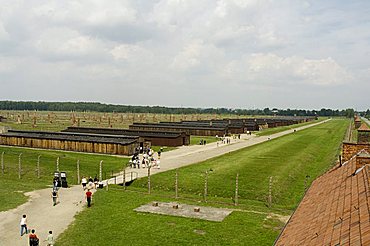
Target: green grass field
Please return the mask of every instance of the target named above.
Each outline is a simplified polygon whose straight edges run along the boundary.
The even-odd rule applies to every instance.
[[[199,145],[199,144],[201,140],[205,140],[207,144],[215,142],[219,141],[218,140],[218,138],[211,136],[196,136],[192,135],[190,138],[190,145]]]
[[[4,211],[15,207],[25,202],[28,198],[22,193],[38,189],[45,188],[49,185],[52,185],[53,174],[56,169],[56,161],[59,156],[59,170],[67,172],[67,181],[71,184],[77,184],[77,160],[80,160],[80,176],[94,176],[98,174],[100,160],[103,160],[103,176],[109,176],[113,172],[121,171],[123,166],[128,163],[128,159],[116,156],[100,155],[79,153],[59,151],[55,151],[10,147],[0,146],[0,156],[4,151],[4,159],[5,171],[3,175],[0,170],[0,185],[2,190],[0,193],[0,201],[6,200],[6,203],[0,203],[0,211]],[[20,180],[18,176],[18,163],[20,153],[22,153],[21,159],[22,167],[22,175]],[[40,154],[40,178],[37,178],[37,159]]]
[[[261,131],[257,131],[253,133],[257,135],[258,136],[265,136],[280,132],[291,129],[306,125],[307,125],[319,122],[324,120],[328,118],[320,117],[319,119],[314,121],[297,124],[292,125],[288,126],[284,126],[273,128],[264,129]]]
[[[339,147],[349,123],[349,120],[335,119],[327,123],[304,130],[248,148],[240,150],[209,160],[179,169],[180,202],[202,204],[205,171],[209,170],[208,189],[208,205],[230,207],[235,189],[235,176],[239,172],[239,212],[234,212],[221,223],[167,216],[137,213],[132,209],[154,200],[163,201],[174,201],[174,170],[151,176],[153,190],[151,195],[145,195],[147,182],[146,178],[135,181],[125,193],[121,186],[107,191],[100,190],[95,194],[93,207],[84,211],[78,215],[75,222],[58,240],[57,245],[81,245],[89,241],[97,245],[222,245],[272,245],[278,235],[283,224],[276,219],[269,217],[266,213],[272,212],[284,215],[292,212],[304,195],[306,174],[310,176],[308,184],[331,167],[339,154]],[[272,207],[268,209],[267,204],[269,177],[273,177],[272,199]],[[263,213],[260,214],[245,212],[249,210]],[[199,229],[204,233],[199,235]]]
[[[124,192],[121,190],[111,190],[109,191],[101,190],[94,195],[92,208],[77,215],[75,223],[64,233],[59,237],[56,245],[82,245],[88,242],[93,242],[95,246],[116,245],[225,245],[271,245],[278,233],[282,223],[275,219],[266,219],[266,214],[249,213],[240,211],[234,212],[230,215],[222,222],[212,222],[201,220],[143,213],[138,213],[132,210],[139,206],[154,201],[171,201],[160,196],[149,195],[145,195],[138,193]]]

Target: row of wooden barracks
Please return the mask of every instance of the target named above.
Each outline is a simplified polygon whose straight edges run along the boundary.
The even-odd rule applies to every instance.
[[[231,134],[241,134],[253,131],[259,131],[268,128],[272,128],[282,126],[286,126],[316,120],[318,117],[286,117],[282,118],[256,118],[234,119],[205,120],[197,121],[166,122],[154,123],[134,123],[128,127],[133,130],[176,131],[183,131],[190,135],[207,136],[223,136]]]
[[[12,130],[8,130],[0,134],[0,144],[3,145],[35,148],[64,150],[71,151],[108,154],[123,155],[133,155],[140,147],[149,146],[181,146],[190,144],[190,135],[207,136],[223,136],[231,134],[241,134],[250,131],[256,131],[268,128],[291,125],[305,122],[315,120],[315,117],[286,117],[282,118],[261,118],[231,119],[199,121],[166,122],[154,123],[134,123],[127,129],[101,128],[77,127],[69,127],[61,132],[30,131]]]

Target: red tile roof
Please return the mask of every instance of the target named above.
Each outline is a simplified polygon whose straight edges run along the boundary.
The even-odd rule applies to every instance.
[[[362,123],[360,127],[359,126],[358,131],[370,131],[370,128],[366,125],[368,124]]]
[[[368,164],[358,171],[356,175],[352,175],[356,172],[356,160],[355,156],[341,166],[337,166],[315,180],[275,243],[275,245],[370,245],[370,169]]]

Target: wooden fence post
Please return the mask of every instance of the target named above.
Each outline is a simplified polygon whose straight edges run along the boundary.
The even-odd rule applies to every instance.
[[[237,173],[236,178],[235,192],[235,196],[234,205],[237,206],[238,204],[238,185],[239,187],[238,183],[239,173]]]
[[[40,178],[40,161],[41,155],[38,155],[37,166],[37,178]]]
[[[205,180],[204,195],[204,201],[207,202],[208,185],[208,171],[206,171],[205,174]]]
[[[19,158],[18,169],[19,167],[18,174],[20,180],[21,178],[22,167],[21,164],[21,159],[22,153],[20,153]]]

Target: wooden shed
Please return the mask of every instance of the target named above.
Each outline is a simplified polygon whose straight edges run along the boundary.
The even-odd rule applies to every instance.
[[[137,136],[121,136],[103,135],[93,134],[71,133],[48,132],[36,131],[22,131],[10,130],[6,133],[0,134],[0,144],[4,145],[35,148],[50,149],[64,150],[81,152],[98,153],[122,155],[132,155],[135,151],[135,150],[139,145]]]

